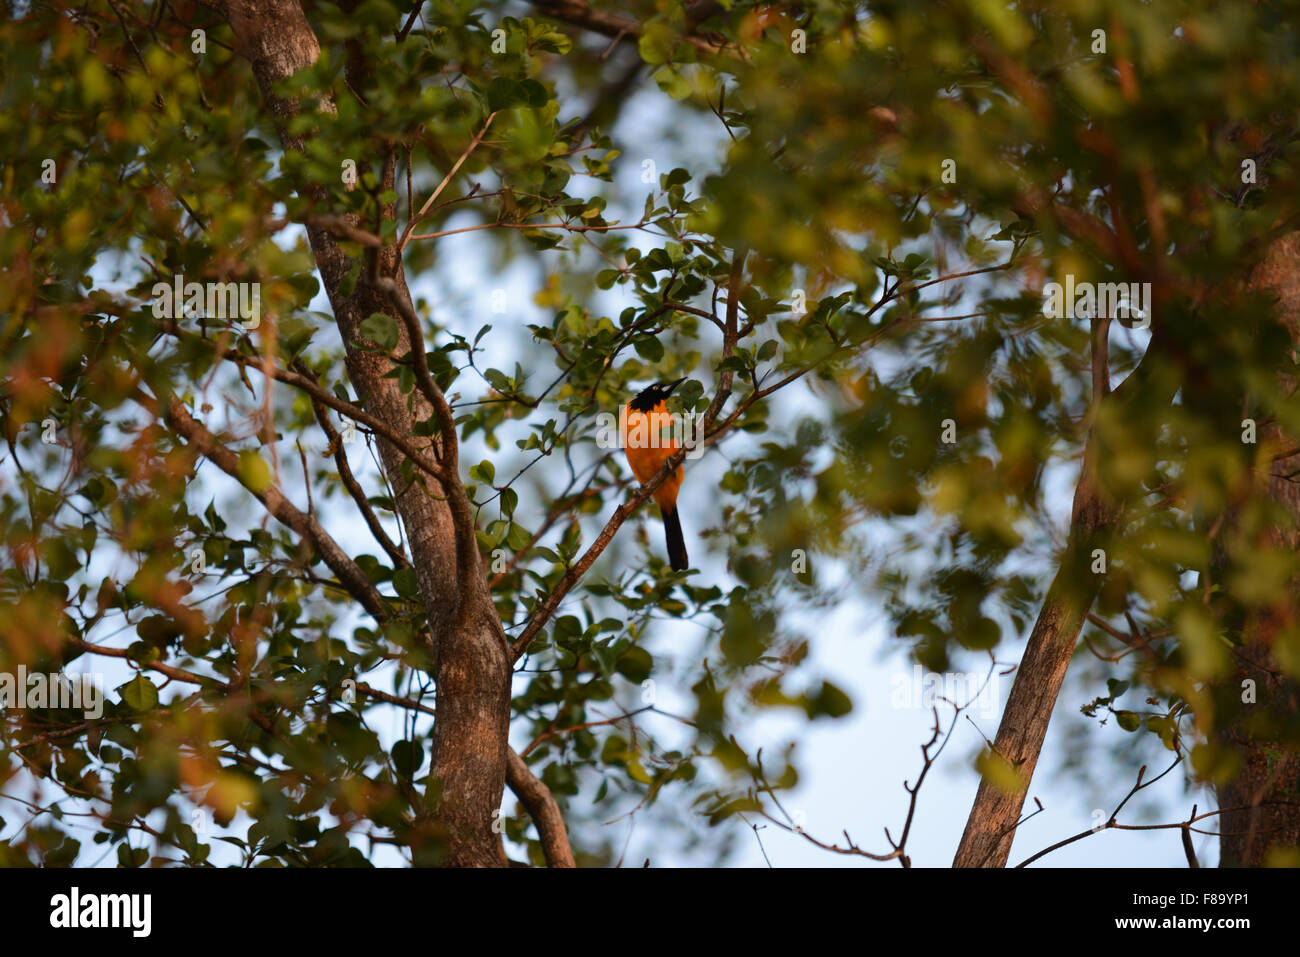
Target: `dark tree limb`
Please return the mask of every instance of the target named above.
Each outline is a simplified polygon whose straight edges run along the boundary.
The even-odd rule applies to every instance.
[[[507,784],[524,805],[538,832],[547,863],[551,867],[571,868],[576,866],[561,811],[551,792],[531,771],[522,757],[512,749],[507,754]]]
[[[505,634],[491,599],[477,553],[472,564],[462,543],[473,538],[473,527],[465,528],[464,487],[454,465],[429,483],[405,480],[402,466],[408,457],[399,444],[382,437],[378,449],[405,527],[435,654],[438,719],[433,732],[430,784],[431,834],[438,834],[439,846],[416,858],[456,866],[503,866],[507,863],[500,836],[493,828],[505,784],[510,710],[510,672]],[[398,245],[367,249],[364,262],[349,257],[334,238],[337,222],[330,228],[308,224],[308,236],[347,354],[348,372],[368,413],[399,437],[416,436],[415,425],[439,413],[422,389],[409,397],[389,374],[397,366],[392,357],[365,350],[361,323],[376,311],[398,319],[399,338],[394,355],[409,353],[414,346],[400,303],[409,301]],[[230,22],[239,52],[249,59],[270,117],[281,121],[305,109],[335,113],[334,103],[324,93],[301,103],[275,95],[276,83],[314,64],[320,53],[319,43],[297,0],[209,0]],[[445,449],[438,441],[454,441],[454,431],[444,430],[438,440],[414,438],[417,453],[431,452],[435,461]],[[311,134],[290,134],[282,125],[280,136],[286,150],[303,151]],[[348,62],[349,77],[355,89],[370,64]],[[380,189],[395,189],[393,162],[385,161]],[[346,295],[344,280],[359,267],[363,276]],[[395,297],[371,280],[379,276],[395,284]],[[318,190],[310,196],[325,206],[329,196]],[[382,210],[387,219],[396,216],[394,203]]]

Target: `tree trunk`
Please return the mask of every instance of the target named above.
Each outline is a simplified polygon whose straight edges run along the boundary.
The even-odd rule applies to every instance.
[[[1235,752],[1241,764],[1236,775],[1216,788],[1220,809],[1220,866],[1225,867],[1256,867],[1264,865],[1272,848],[1300,847],[1300,759],[1296,747],[1296,717],[1300,712],[1300,687],[1279,668],[1271,647],[1278,636],[1300,620],[1300,581],[1293,580],[1288,597],[1245,618],[1241,645],[1234,658],[1236,669],[1217,700],[1231,709],[1217,724],[1220,728],[1219,743]],[[1278,296],[1277,316],[1300,349],[1300,233],[1291,233],[1275,241],[1249,278],[1248,288]],[[1300,454],[1271,461],[1270,473],[1257,489],[1283,507],[1292,519],[1287,527],[1272,526],[1257,546],[1276,548],[1293,554],[1300,553],[1300,484],[1287,476],[1300,469]],[[1300,446],[1300,442],[1274,425],[1261,423],[1259,436],[1265,460]],[[1296,382],[1286,375],[1282,384],[1287,393],[1295,392]],[[1253,695],[1245,694],[1245,682],[1253,682]]]
[[[1090,437],[1074,499],[1070,543],[1061,566],[1048,591],[1015,676],[994,744],[995,755],[1016,770],[1021,786],[1012,790],[988,775],[983,776],[952,866],[956,867],[1004,867],[1055,704],[1084,621],[1103,578],[1091,571],[1091,553],[1118,513],[1104,498],[1096,483],[1096,442]]]
[[[1016,675],[995,743],[995,751],[1018,771],[1021,787],[1006,793],[989,780],[982,780],[954,861],[956,867],[1005,867],[1028,787],[1077,638],[1100,581],[1086,566],[1088,546],[1081,550],[1078,543],[1101,541],[1120,515],[1120,503],[1099,490],[1093,434],[1075,498],[1067,558],[1049,590]],[[1274,638],[1298,619],[1300,580],[1296,580],[1287,599],[1247,620],[1237,659],[1238,672],[1225,686],[1233,701],[1240,698],[1243,679],[1254,679],[1258,703],[1235,708],[1232,717],[1220,721],[1220,738],[1240,759],[1240,773],[1217,788],[1221,816],[1221,866],[1259,866],[1273,847],[1292,847],[1300,843],[1300,761],[1294,745],[1296,715],[1300,713],[1300,693],[1277,665],[1271,649]],[[1254,289],[1269,289],[1280,297],[1279,316],[1300,344],[1300,232],[1276,241],[1248,281]],[[1166,326],[1157,326],[1141,366],[1105,401],[1146,403],[1170,400],[1178,382],[1169,380],[1168,369],[1152,370],[1165,351],[1176,368],[1183,362]],[[1300,548],[1300,486],[1285,476],[1300,469],[1300,454],[1275,462],[1265,492],[1295,516],[1291,527],[1270,529],[1271,545],[1296,553]],[[1261,425],[1261,440],[1280,452],[1300,448],[1300,441]],[[1143,397],[1120,395],[1149,386],[1152,391]]]
[[[455,464],[455,436],[435,440],[414,435],[414,425],[436,415],[427,397],[418,389],[410,399],[387,373],[396,366],[391,358],[361,350],[360,324],[375,311],[394,317],[402,334],[393,354],[400,356],[412,347],[397,304],[371,280],[393,280],[397,296],[409,303],[400,255],[393,245],[374,252],[375,260],[364,264],[352,296],[342,295],[342,282],[355,265],[326,229],[309,224],[309,239],[346,349],[348,372],[365,408],[430,457],[445,456],[449,474],[441,484],[417,470],[415,482],[402,480],[403,453],[378,438],[381,458],[405,529],[435,652],[436,708],[429,793],[432,816],[418,827],[413,849],[417,863],[440,863],[452,866],[501,866],[507,863],[500,834],[493,831],[506,779],[511,671],[506,637],[491,599],[475,538],[465,490]],[[271,84],[313,64],[320,46],[297,0],[211,2],[230,21],[241,53],[249,58],[271,115],[280,119],[298,111],[298,105],[272,96]],[[391,155],[357,160],[382,161],[384,179],[390,187],[395,166]],[[285,149],[302,149],[302,141],[284,135]],[[322,112],[334,112],[331,101],[317,103]]]
[[[1107,449],[1097,424],[1104,420],[1114,429],[1142,419],[1124,414],[1126,408],[1148,408],[1171,401],[1179,384],[1164,356],[1171,334],[1168,325],[1153,323],[1153,335],[1141,363],[1113,392],[1109,385],[1106,321],[1094,325],[1091,424],[1074,496],[1067,550],[1046,596],[1013,681],[994,744],[995,760],[1008,764],[1016,773],[1018,786],[1007,788],[1006,775],[983,776],[952,866],[957,867],[1005,867],[1025,799],[1055,705],[1086,616],[1104,580],[1106,573],[1093,570],[1098,548],[1105,562],[1105,545],[1120,523],[1127,498],[1141,490],[1127,478],[1120,487],[1105,467]],[[1158,282],[1154,288],[1157,308],[1169,292]]]

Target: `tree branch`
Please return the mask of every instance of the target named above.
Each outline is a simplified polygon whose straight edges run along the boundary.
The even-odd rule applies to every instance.
[[[241,475],[237,455],[218,441],[212,433],[192,417],[177,398],[169,397],[162,415],[169,427],[224,472],[241,484],[263,504],[271,515],[298,534],[311,541],[320,552],[325,563],[370,614],[381,619],[389,616],[387,603],[370,580],[325,530],[314,516],[306,515],[293,505],[274,483],[260,491],[252,488]],[[158,411],[157,402],[137,390],[136,400],[156,415]]]
[[[615,42],[640,40],[643,30],[641,21],[594,9],[582,0],[528,0],[540,12],[555,19],[607,37],[614,38]],[[729,42],[711,39],[688,32],[681,38],[703,52],[712,54],[725,52],[743,55],[743,51]],[[690,24],[690,31],[694,30],[695,22]]]
[[[547,863],[549,867],[572,868],[576,865],[562,814],[551,792],[531,771],[522,757],[511,748],[507,755],[507,784],[523,804],[537,829]]]

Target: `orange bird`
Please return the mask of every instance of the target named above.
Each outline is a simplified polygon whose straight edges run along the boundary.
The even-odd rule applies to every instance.
[[[672,423],[666,408],[666,400],[686,378],[669,383],[656,383],[643,390],[625,406],[620,415],[621,437],[632,472],[641,483],[647,482],[679,446],[675,440],[661,436],[661,430]],[[676,503],[684,472],[680,465],[653,494],[661,511],[666,534],[667,550],[672,569],[679,572],[690,567]]]

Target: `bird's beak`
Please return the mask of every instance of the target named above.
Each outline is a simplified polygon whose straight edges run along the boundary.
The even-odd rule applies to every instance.
[[[671,394],[677,388],[690,377],[684,377],[668,384],[668,393]]]

